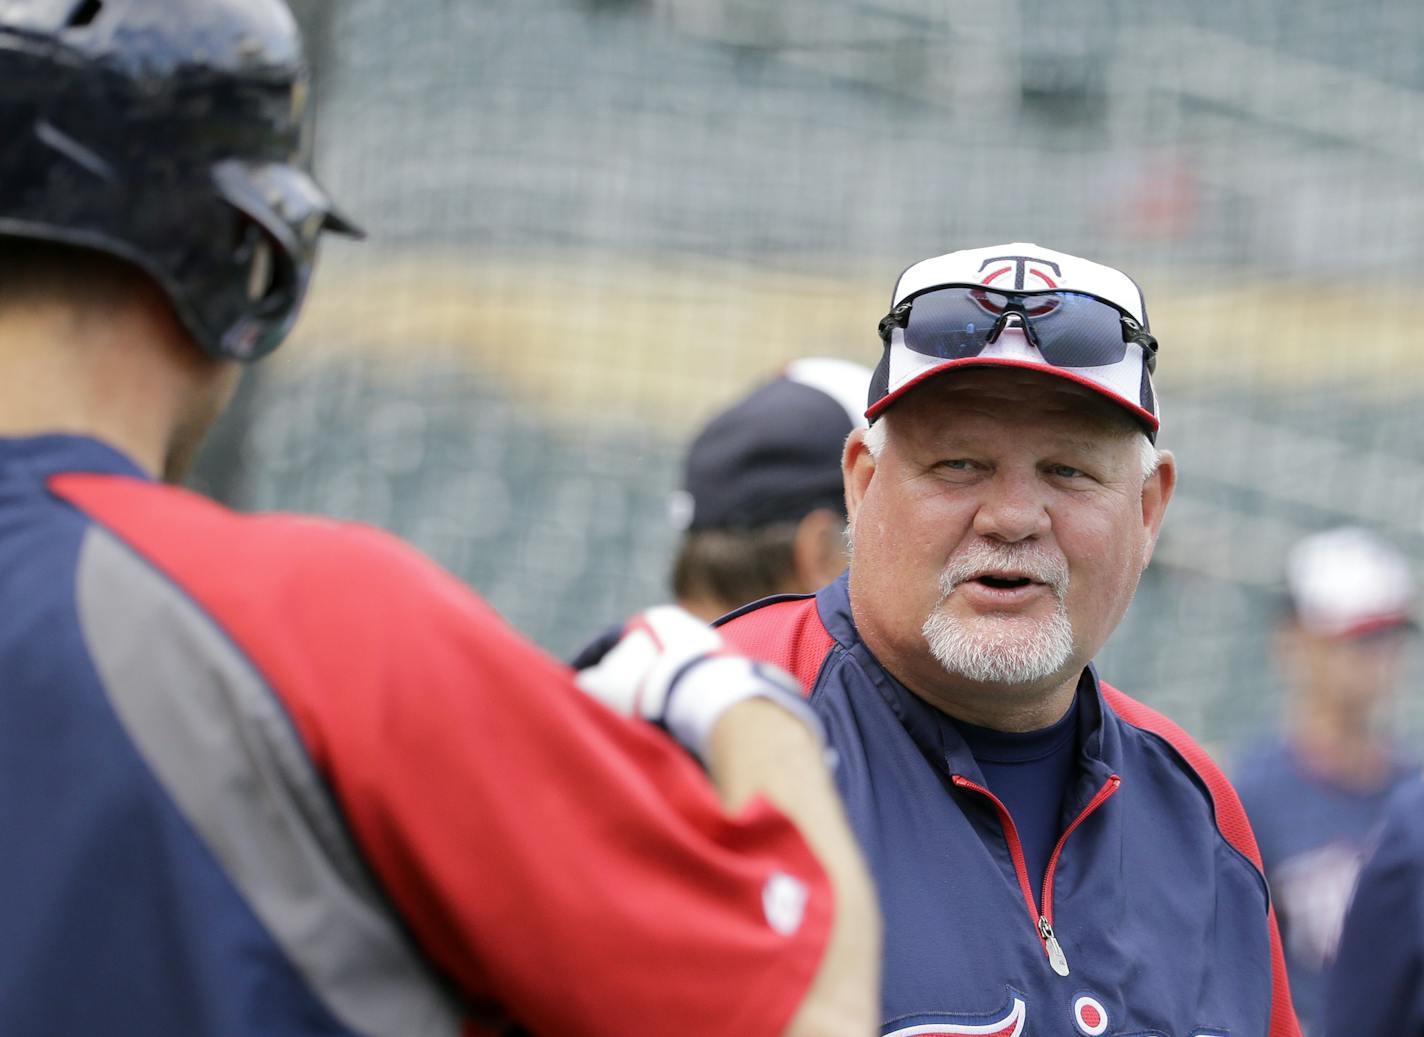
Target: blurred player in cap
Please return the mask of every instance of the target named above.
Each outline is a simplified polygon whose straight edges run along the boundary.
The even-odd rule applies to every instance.
[[[0,1033],[185,1035],[740,1034],[870,1034],[879,919],[825,767],[816,719],[776,672],[725,652],[718,636],[681,611],[651,611],[581,684],[591,693],[660,721],[707,764],[715,791],[689,754],[582,694],[569,671],[516,636],[453,578],[373,529],[311,519],[239,516],[158,480],[178,477],[245,363],[276,349],[297,317],[323,231],[352,233],[304,162],[307,75],[291,14],[279,0],[0,0],[0,762]]]
[[[1369,837],[1390,794],[1417,769],[1390,739],[1385,724],[1399,687],[1406,649],[1414,632],[1415,587],[1407,561],[1396,549],[1361,528],[1339,528],[1302,539],[1289,553],[1286,570],[1288,608],[1276,636],[1277,661],[1286,686],[1283,734],[1255,747],[1242,761],[1235,780],[1257,836],[1279,917],[1294,998],[1303,1025],[1312,1030],[1323,1016],[1323,972],[1334,952],[1345,910]]]
[[[790,669],[824,723],[840,763],[835,775],[878,884],[885,926],[881,1031],[884,1035],[1168,1034],[1177,1037],[1291,1037],[1297,1033],[1269,899],[1249,827],[1233,790],[1204,753],[1174,724],[1102,682],[1090,662],[1123,616],[1150,556],[1176,479],[1172,456],[1155,448],[1159,409],[1151,378],[1157,352],[1140,291],[1126,275],[1109,267],[1024,242],[928,258],[902,273],[881,326],[883,352],[868,394],[869,428],[851,432],[842,462],[853,549],[849,572],[813,595],[764,602],[734,614],[718,627],[729,642]]]
[[[838,576],[846,567],[844,492],[839,463],[847,435],[866,424],[862,413],[871,371],[861,365],[827,357],[793,361],[781,376],[761,386],[713,418],[692,441],[685,462],[682,488],[673,495],[670,510],[673,524],[684,531],[671,582],[679,605],[709,621],[753,600],[777,594],[811,592]]]

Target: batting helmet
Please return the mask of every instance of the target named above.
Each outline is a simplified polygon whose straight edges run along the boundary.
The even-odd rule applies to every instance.
[[[135,264],[162,286],[191,337],[211,356],[247,361],[261,357],[279,345],[295,321],[306,291],[323,229],[360,236],[306,171],[308,73],[295,20],[282,0],[0,0],[0,234],[97,249]]]

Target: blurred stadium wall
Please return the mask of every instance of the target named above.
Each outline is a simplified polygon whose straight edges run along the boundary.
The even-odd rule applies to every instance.
[[[1362,522],[1424,558],[1424,432],[1416,281],[1424,262],[1424,10],[1414,0],[978,2],[966,0],[305,0],[298,8],[314,38],[319,90],[318,158],[322,177],[372,235],[365,245],[331,244],[296,339],[245,384],[238,406],[214,438],[194,481],[243,509],[305,509],[380,524],[410,539],[478,588],[516,625],[561,655],[633,609],[663,598],[673,537],[664,512],[681,450],[698,421],[793,356],[827,354],[875,362],[877,321],[903,265],[954,248],[1023,238],[1123,266],[1143,282],[1162,349],[1163,444],[1179,453],[1183,477],[1159,552],[1128,618],[1101,659],[1103,672],[1221,750],[1272,720],[1277,692],[1265,653],[1282,553],[1298,534],[1338,522]],[[1417,730],[1422,687],[1402,717]]]

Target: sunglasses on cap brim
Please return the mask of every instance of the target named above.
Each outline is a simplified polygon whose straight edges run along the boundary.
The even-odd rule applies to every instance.
[[[905,347],[918,354],[947,359],[966,359],[979,356],[1009,327],[1019,327],[1047,364],[1064,368],[1106,367],[1123,361],[1129,344],[1139,344],[1149,373],[1155,370],[1158,342],[1135,318],[1096,296],[1070,291],[1006,292],[979,287],[958,286],[929,289],[903,301],[879,322],[880,339],[888,345],[897,328],[902,332]]]

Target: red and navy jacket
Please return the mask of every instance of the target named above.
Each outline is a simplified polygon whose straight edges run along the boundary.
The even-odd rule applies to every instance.
[[[510,1018],[536,1034],[780,1034],[810,985],[828,938],[832,907],[827,878],[794,827],[763,800],[729,817],[692,759],[648,725],[620,717],[575,689],[569,671],[522,640],[455,580],[384,533],[354,525],[282,516],[242,516],[146,477],[125,457],[89,438],[52,436],[0,442],[0,1035],[44,1035],[446,1035],[503,1032]],[[766,918],[765,893],[791,876],[807,894],[799,927]]]
[[[902,1036],[963,1034],[1036,1037],[1297,1037],[1272,909],[1253,837],[1236,795],[1206,754],[1170,721],[1103,683],[1089,667],[1079,684],[1077,777],[1065,796],[1061,832],[1041,888],[1032,888],[1013,819],[987,788],[979,767],[952,723],[903,686],[878,663],[856,631],[844,576],[812,597],[770,599],[734,613],[719,626],[734,647],[786,667],[801,681],[839,759],[837,778],[852,823],[876,878],[885,925],[882,1033]]]

